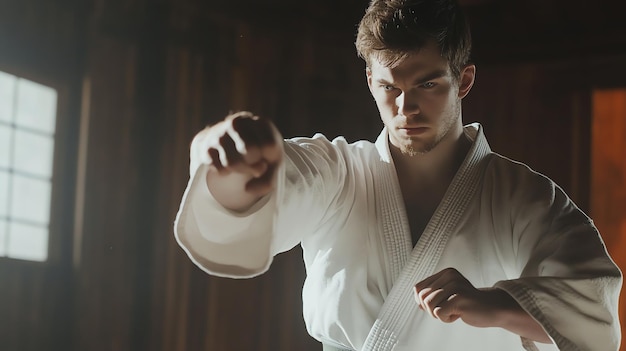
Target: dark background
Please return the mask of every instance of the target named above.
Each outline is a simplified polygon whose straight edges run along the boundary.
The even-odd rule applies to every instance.
[[[304,275],[299,248],[278,257],[268,274],[249,280],[230,280],[210,277],[191,264],[173,238],[172,225],[188,176],[188,147],[194,133],[233,110],[248,109],[274,120],[285,136],[308,135],[321,131],[329,136],[344,135],[350,140],[376,138],[381,126],[374,103],[367,90],[363,65],[353,47],[356,26],[367,5],[366,0],[267,1],[153,0],[0,0],[0,70],[55,87],[60,92],[49,261],[40,264],[0,258],[0,350],[230,351],[320,350],[320,345],[307,335],[302,321],[300,291]],[[473,28],[477,82],[464,104],[464,122],[482,122],[493,150],[523,162],[556,180],[585,211],[590,211],[592,95],[597,89],[626,87],[626,2],[619,0],[462,0]],[[620,233],[602,232],[609,248],[620,242]]]

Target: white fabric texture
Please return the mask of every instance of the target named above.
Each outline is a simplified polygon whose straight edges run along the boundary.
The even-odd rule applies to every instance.
[[[335,347],[367,351],[448,350],[618,350],[621,336],[616,304],[622,282],[621,273],[609,256],[593,223],[554,182],[524,165],[492,152],[478,123],[465,126],[465,134],[474,143],[436,211],[416,245],[412,247],[408,220],[388,144],[388,134],[384,129],[376,142],[359,141],[351,144],[341,137],[330,141],[321,135],[285,140],[285,161],[279,170],[277,189],[245,213],[235,213],[222,208],[208,191],[205,180],[207,167],[196,163],[192,149],[191,175],[175,224],[176,239],[194,263],[209,274],[235,278],[252,277],[267,272],[274,256],[301,243],[307,275],[303,290],[303,313],[308,332],[317,340]],[[509,292],[543,327],[556,345],[536,344],[500,328],[475,328],[458,321],[448,324],[435,320],[419,309],[414,301],[412,287],[421,280],[447,267],[454,267],[477,287],[497,287]]]

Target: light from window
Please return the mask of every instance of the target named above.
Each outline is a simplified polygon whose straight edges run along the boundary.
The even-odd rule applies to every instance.
[[[51,198],[53,153],[56,116],[57,92],[53,89],[34,82],[5,73],[0,71],[0,257],[37,261],[46,261],[48,256],[48,244]]]

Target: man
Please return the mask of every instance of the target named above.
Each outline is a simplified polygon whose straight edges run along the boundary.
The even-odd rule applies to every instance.
[[[324,350],[538,350],[617,350],[620,340],[617,301],[622,275],[613,263],[590,219],[548,178],[491,151],[479,124],[462,125],[461,102],[474,84],[476,68],[469,60],[471,44],[468,26],[457,4],[447,0],[373,0],[359,26],[356,45],[365,62],[367,82],[385,127],[375,143],[364,141],[348,144],[342,137],[329,142],[323,135],[285,140],[271,122],[244,111],[198,133],[191,145],[191,178],[176,221],[176,238],[196,264],[210,274],[237,278],[257,276],[268,269],[274,255],[301,244],[308,275],[303,290],[303,314],[309,333],[324,344]]]

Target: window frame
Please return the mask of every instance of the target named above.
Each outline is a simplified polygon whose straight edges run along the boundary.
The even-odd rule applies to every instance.
[[[13,268],[37,269],[43,266],[68,266],[72,264],[73,238],[76,184],[76,168],[78,157],[79,106],[72,106],[72,101],[81,101],[77,91],[72,94],[71,80],[62,77],[62,71],[59,75],[40,69],[32,68],[9,64],[0,60],[0,71],[47,86],[57,91],[56,117],[51,178],[50,213],[48,236],[48,253],[46,261],[34,261],[4,256],[0,256],[0,265],[6,265]]]

